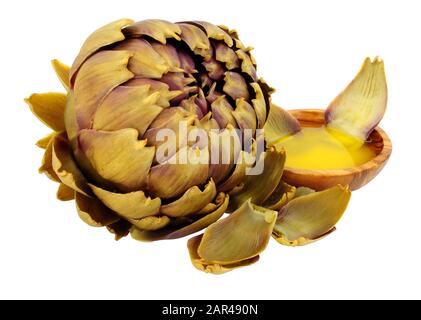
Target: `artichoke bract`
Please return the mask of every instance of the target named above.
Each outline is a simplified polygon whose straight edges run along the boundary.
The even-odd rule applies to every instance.
[[[76,200],[77,210],[82,220],[93,226],[106,226],[119,239],[132,231],[133,237],[142,241],[178,238],[203,229],[219,219],[229,206],[229,193],[241,191],[250,162],[243,160],[255,153],[255,148],[224,146],[213,141],[242,140],[248,129],[254,146],[258,140],[257,133],[265,124],[269,112],[271,88],[256,75],[256,64],[250,53],[251,48],[245,47],[239,39],[237,32],[202,21],[192,21],[173,23],[161,20],[146,20],[139,22],[123,19],[104,26],[89,36],[70,68],[58,61],[53,60],[53,66],[67,93],[34,94],[26,100],[34,114],[55,132],[36,143],[46,150],[40,171],[60,184],[57,195],[60,200]],[[174,132],[174,142],[170,147],[162,135],[163,130]],[[206,133],[205,139],[186,139],[198,129]],[[226,161],[210,161],[219,155]],[[180,162],[183,157],[196,161]],[[181,123],[187,135],[180,133]]]

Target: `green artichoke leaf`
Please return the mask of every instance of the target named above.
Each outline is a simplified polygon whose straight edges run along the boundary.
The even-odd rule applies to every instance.
[[[234,268],[251,264],[257,261],[259,255],[266,247],[269,241],[277,216],[277,212],[253,205],[249,199],[239,208],[229,216],[211,225],[207,228],[202,236],[190,239],[188,245],[193,265],[200,270],[207,272],[220,273],[232,270]]]
[[[280,183],[283,171],[285,160],[285,151],[282,149],[279,151],[272,147],[260,155],[256,162],[263,162],[263,172],[259,175],[246,175],[244,179],[244,185],[240,192],[233,195],[232,196],[229,207],[229,211],[233,211],[240,207],[244,202],[251,198],[252,202],[258,205],[263,205],[268,198],[272,195]],[[259,163],[255,164],[259,167]]]
[[[313,192],[297,197],[290,201],[280,209],[273,231],[273,237],[281,244],[292,246],[298,246],[307,244],[315,241],[330,233],[335,230],[335,226],[342,216],[347,206],[351,196],[351,193],[348,186],[338,185],[320,192]]]
[[[285,137],[289,135],[292,135],[300,131],[301,129],[299,122],[290,114],[285,110],[274,104],[271,104],[268,118],[265,124],[264,129],[265,140],[268,146],[276,146],[276,142]]]

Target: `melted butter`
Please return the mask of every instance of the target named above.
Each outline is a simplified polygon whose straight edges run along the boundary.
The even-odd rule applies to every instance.
[[[324,127],[303,127],[301,131],[294,135],[283,138],[276,142],[276,145],[284,147],[286,151],[286,167],[304,169],[340,169],[358,166],[371,160],[375,155],[372,149],[362,141],[346,134],[323,126]]]

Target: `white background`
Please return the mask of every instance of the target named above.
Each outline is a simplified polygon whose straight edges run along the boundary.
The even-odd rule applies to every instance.
[[[418,1],[221,1],[15,1],[0,3],[0,99],[1,104],[0,249],[0,298],[58,298],[219,299],[363,298],[421,298],[421,212],[420,163],[421,23],[421,9]],[[62,90],[49,63],[53,57],[71,64],[86,36],[104,24],[123,17],[135,19],[160,18],[172,21],[189,20],[206,20],[236,28],[245,44],[255,47],[254,55],[258,62],[258,73],[278,90],[272,100],[286,108],[324,108],[355,75],[365,57],[384,57],[389,88],[388,110],[381,124],[393,141],[393,154],[384,171],[367,186],[353,194],[350,204],[336,232],[320,242],[300,248],[284,247],[272,241],[257,264],[220,276],[201,273],[191,266],[186,248],[186,239],[145,244],[126,238],[116,243],[106,230],[89,227],[79,220],[72,202],[63,203],[55,199],[56,184],[36,173],[43,153],[33,143],[49,131],[30,112],[22,99],[31,93]]]

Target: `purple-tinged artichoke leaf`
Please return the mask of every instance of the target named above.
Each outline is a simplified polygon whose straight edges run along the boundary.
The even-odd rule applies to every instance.
[[[185,23],[176,23],[180,28],[182,32],[181,34],[181,38],[193,52],[197,55],[201,56],[205,59],[210,59],[213,54],[212,48],[208,38],[204,32],[198,27],[191,24]]]
[[[165,163],[159,164],[151,168],[149,175],[149,184],[148,189],[152,195],[162,198],[172,198],[181,195],[188,189],[193,186],[202,184],[206,182],[209,176],[209,151],[206,149],[198,149],[190,147],[185,147],[181,149]]]
[[[230,70],[238,68],[240,65],[239,59],[237,55],[233,49],[232,49],[220,42],[216,42],[215,45],[215,56],[216,60],[221,62],[224,63],[227,69]]]
[[[127,64],[133,53],[126,51],[102,51],[92,56],[82,65],[75,81],[74,90],[74,110],[77,124],[80,129],[90,128],[95,112],[100,104],[109,93],[114,88],[134,77],[133,73],[127,69]]]
[[[155,147],[146,147],[146,140],[138,140],[138,130],[131,128],[114,131],[102,131],[83,129],[79,134],[78,138],[80,150],[87,158],[92,168],[96,171],[99,176],[108,181],[113,183],[117,188],[123,192],[129,192],[139,190],[146,186],[148,173],[152,163],[155,153]]]
[[[224,82],[223,91],[227,94],[233,99],[235,100],[241,98],[243,98],[247,100],[249,99],[249,93],[246,81],[245,80],[240,74],[235,72],[227,71],[225,74]]]
[[[213,80],[218,81],[222,79],[223,78],[226,71],[223,64],[213,58],[206,60],[202,63],[208,73],[209,77]]]
[[[160,92],[150,90],[150,85],[144,85],[142,86],[131,87],[121,86],[116,88],[108,95],[95,113],[93,124],[93,128],[98,130],[113,131],[128,128],[133,128],[137,130],[139,135],[142,136],[151,124],[164,108],[159,105]]]
[[[233,112],[233,108],[227,100],[225,96],[222,96],[218,98],[211,104],[212,116],[218,123],[221,128],[225,128],[229,125],[230,125],[235,128],[239,127],[232,113]]]
[[[96,52],[101,48],[115,43],[124,40],[125,38],[124,34],[121,31],[121,29],[133,23],[133,21],[129,19],[122,19],[106,25],[97,30],[89,36],[83,45],[71,68],[70,73],[70,82],[72,87],[76,73],[78,72],[81,66],[90,56]]]
[[[256,69],[249,55],[249,54],[242,50],[237,50],[236,53],[238,57],[241,61],[241,71],[249,75],[253,80],[253,81],[257,81]]]
[[[243,130],[247,129],[252,130],[253,137],[255,134],[257,125],[257,121],[256,114],[253,107],[246,101],[245,102],[244,98],[240,98],[236,100],[236,107],[232,114],[235,119],[237,123],[239,128]]]
[[[210,144],[209,148],[210,152],[210,158],[209,175],[212,176],[217,184],[226,178],[235,166],[235,159],[237,159],[241,149],[241,141],[235,129],[229,126],[221,131],[209,131],[209,136]]]
[[[120,50],[132,52],[133,56],[130,60],[128,65],[128,69],[136,75],[137,77],[155,79],[159,79],[165,74],[171,70],[170,65],[168,65],[163,57],[153,48],[149,42],[143,39],[130,39],[123,42],[114,48],[114,50]]]
[[[193,21],[192,24],[201,26],[205,31],[208,37],[212,39],[225,41],[224,42],[228,47],[232,47],[234,43],[233,44],[233,40],[229,34],[221,28],[208,22],[202,21]]]

